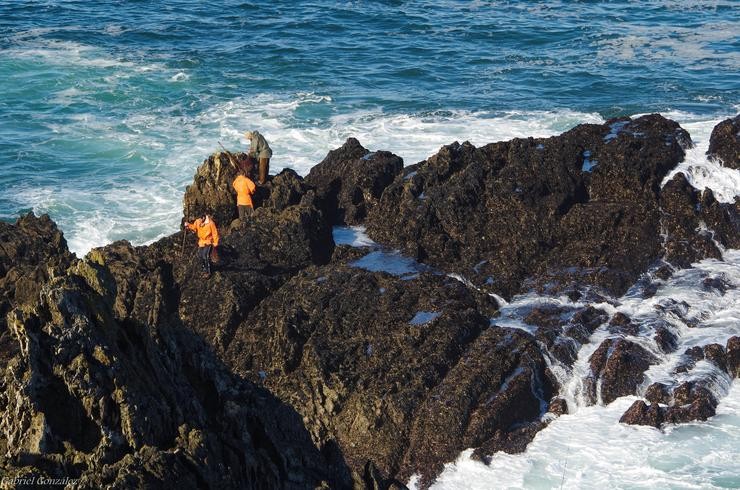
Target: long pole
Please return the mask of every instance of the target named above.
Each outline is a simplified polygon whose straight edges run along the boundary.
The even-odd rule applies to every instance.
[[[180,254],[181,258],[184,254],[184,252],[186,237],[187,225],[187,221],[189,217],[189,206],[190,205],[186,206],[186,214],[183,225],[183,233],[181,249]]]
[[[234,161],[233,155],[227,150],[225,148],[221,143],[220,140],[218,143],[226,154],[227,154],[230,163],[234,169],[237,169],[237,166],[235,162]]]

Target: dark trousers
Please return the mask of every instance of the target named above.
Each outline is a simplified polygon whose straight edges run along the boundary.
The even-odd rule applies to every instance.
[[[210,256],[212,247],[211,245],[207,245],[202,247],[199,247],[198,252],[198,256],[201,262],[202,270],[205,272],[210,274]]]
[[[269,164],[270,158],[259,158],[259,182],[262,186],[266,182],[269,172]]]
[[[251,215],[253,211],[253,207],[252,206],[242,205],[238,205],[237,207],[238,211],[238,215],[240,220],[244,220]]]

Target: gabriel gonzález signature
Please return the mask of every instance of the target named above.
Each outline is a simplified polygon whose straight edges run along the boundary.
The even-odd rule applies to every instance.
[[[18,486],[64,486],[77,483],[79,479],[66,477],[56,478],[52,478],[41,476],[17,477],[7,477],[3,476],[0,480],[0,488],[4,489],[9,488],[14,488]]]

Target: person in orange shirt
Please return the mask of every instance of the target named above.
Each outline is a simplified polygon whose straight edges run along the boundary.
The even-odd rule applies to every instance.
[[[237,207],[239,219],[243,220],[253,212],[253,205],[252,196],[256,189],[254,182],[246,175],[246,171],[244,169],[240,169],[237,176],[233,182],[232,185],[237,194]]]
[[[208,278],[210,276],[211,268],[210,257],[212,249],[218,247],[219,237],[217,226],[212,217],[205,213],[201,218],[196,219],[193,223],[185,222],[186,227],[196,233],[198,237],[198,256],[201,261],[203,271]]]

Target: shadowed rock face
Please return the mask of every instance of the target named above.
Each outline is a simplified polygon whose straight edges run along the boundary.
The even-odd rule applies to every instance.
[[[710,137],[710,144],[707,153],[711,158],[720,160],[724,166],[735,169],[740,169],[740,114],[733,118],[723,121],[714,128]]]
[[[545,361],[533,338],[521,331],[489,326],[489,318],[497,306],[489,296],[472,292],[458,281],[445,276],[424,273],[418,278],[405,280],[385,273],[374,273],[339,264],[306,269],[260,305],[239,328],[226,354],[233,369],[266,387],[301,413],[315,441],[322,445],[337,444],[351,467],[361,467],[368,458],[384,473],[407,478],[418,472],[426,483],[442,469],[442,462],[452,460],[463,448],[490,445],[490,450],[508,449],[493,439],[510,434],[517,424],[536,421],[545,410],[554,389],[545,374]]]
[[[331,151],[323,161],[311,169],[306,178],[308,184],[315,187],[329,221],[335,224],[358,224],[363,222],[368,213],[378,202],[384,190],[403,169],[403,159],[387,151],[368,152],[355,138],[349,138],[342,147]]]
[[[438,154],[415,166],[406,169],[385,191],[379,205],[369,214],[368,229],[373,239],[398,246],[416,257],[461,273],[478,285],[508,297],[518,292],[535,287],[547,291],[571,282],[597,285],[616,295],[625,291],[649,265],[661,256],[659,196],[659,186],[662,179],[684,156],[684,148],[690,145],[689,135],[674,122],[653,114],[634,120],[615,120],[603,125],[581,125],[560,136],[544,139],[517,139],[476,148],[468,143],[444,146]]]
[[[0,222],[0,366],[4,366],[13,355],[17,354],[18,346],[7,327],[6,315],[15,307],[31,307],[36,304],[42,285],[54,276],[61,275],[75,257],[68,251],[65,239],[54,223],[45,214],[39,218],[30,213],[17,220],[15,224]]]
[[[80,478],[80,488],[149,488],[167,486],[226,488],[314,488],[323,482],[342,487],[349,484],[349,471],[326,460],[313,445],[296,412],[264,390],[231,374],[198,336],[181,323],[178,313],[179,288],[173,275],[173,265],[152,252],[167,245],[166,240],[140,253],[122,243],[108,249],[110,267],[89,260],[74,262],[65,273],[40,283],[36,303],[13,308],[7,316],[9,333],[18,346],[0,372],[0,467],[4,476],[36,476]],[[59,232],[44,219],[25,218],[15,227],[6,227],[4,243],[17,243],[29,236],[40,238],[33,250],[27,249],[24,257],[34,256],[49,263],[45,248],[55,240],[61,262],[70,258]]]

